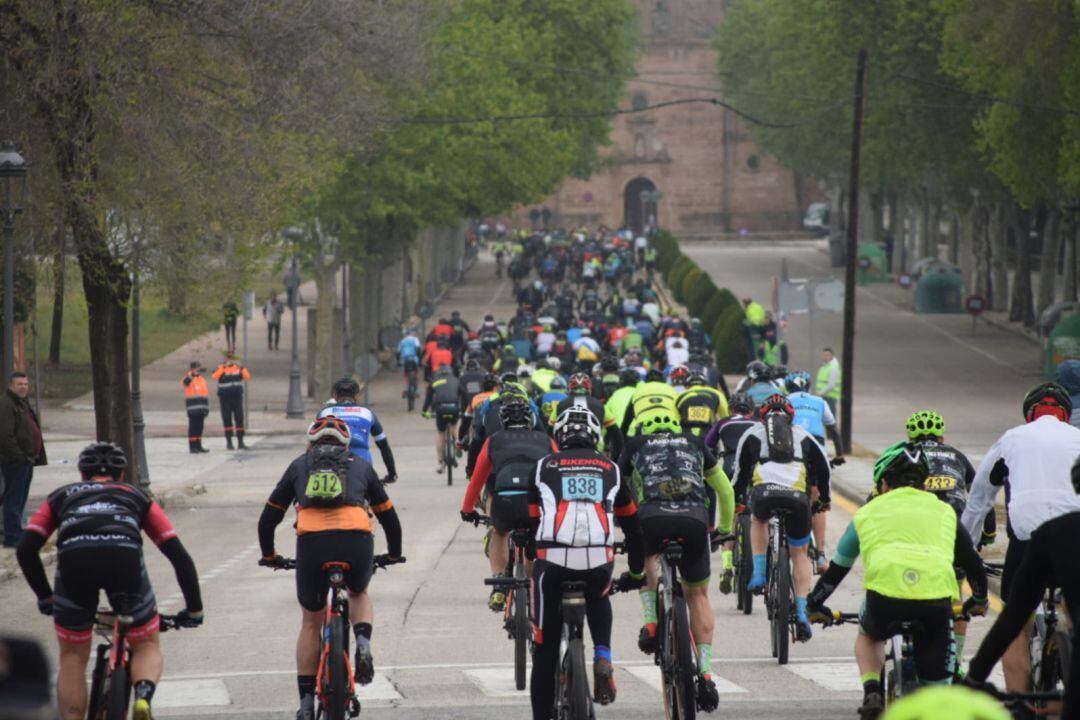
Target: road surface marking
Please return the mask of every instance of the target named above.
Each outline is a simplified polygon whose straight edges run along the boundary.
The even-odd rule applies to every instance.
[[[862,692],[862,687],[857,664],[851,662],[832,662],[792,665],[785,666],[787,670],[828,690],[836,692]]]
[[[513,669],[509,667],[482,667],[484,668],[465,669],[461,671],[484,695],[495,698],[502,697],[524,697],[528,695],[528,689],[520,691],[516,689]],[[531,666],[527,666],[527,676],[531,671]]]
[[[156,688],[153,702],[154,708],[171,708],[213,706],[226,706],[231,704],[231,699],[224,681],[219,679],[201,679],[185,680],[165,679]]]
[[[493,306],[497,304],[497,300],[502,293],[508,281],[504,278],[497,288],[490,302],[489,301],[489,306]]]
[[[357,690],[357,694],[361,702],[378,700],[391,701],[404,699],[395,686],[384,673],[375,673],[371,684],[364,686],[358,686]]]
[[[663,691],[662,681],[659,668],[654,664],[650,663],[650,665],[625,667],[626,671],[659,692]],[[713,673],[712,678],[719,694],[730,694],[745,693],[749,691]]]

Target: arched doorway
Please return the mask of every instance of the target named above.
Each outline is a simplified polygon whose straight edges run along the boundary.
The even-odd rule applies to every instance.
[[[642,193],[656,193],[656,186],[650,179],[639,177],[628,182],[624,191],[624,216],[623,223],[636,234],[642,233],[646,224],[650,222],[657,224],[657,204],[655,198],[642,198]]]

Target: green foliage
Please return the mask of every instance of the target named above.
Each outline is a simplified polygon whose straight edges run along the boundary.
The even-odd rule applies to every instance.
[[[690,273],[684,280],[684,291],[685,303],[692,316],[701,316],[710,300],[719,292],[711,278],[701,270],[701,276],[690,285],[686,286]]]
[[[732,374],[744,372],[746,364],[747,354],[746,341],[743,324],[744,316],[740,307],[728,307],[721,315],[711,331],[717,365],[722,372]]]
[[[650,240],[651,245],[656,248],[658,265],[661,272],[666,273],[673,263],[675,263],[681,254],[677,240],[667,231],[661,230],[653,236]]]
[[[695,263],[691,263],[691,269],[684,274],[678,285],[678,298],[692,313],[691,297],[696,287],[704,284],[707,277],[701,269]]]
[[[722,293],[727,290],[719,290],[711,295],[704,309],[699,315],[704,327],[709,329],[710,333],[723,313],[728,307],[724,301],[724,297]]]
[[[681,286],[682,280],[688,272],[695,268],[693,261],[685,255],[681,255],[677,261],[671,266],[665,277],[665,282],[670,290],[674,299],[681,302]]]

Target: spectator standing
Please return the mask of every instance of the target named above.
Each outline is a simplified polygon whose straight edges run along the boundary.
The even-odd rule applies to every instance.
[[[188,419],[188,429],[189,451],[193,454],[210,452],[202,446],[202,438],[205,419],[209,413],[208,385],[203,375],[203,366],[197,361],[192,361],[188,372],[182,380],[185,390],[185,402]]]
[[[228,450],[234,449],[232,440],[235,433],[238,449],[247,449],[244,440],[245,435],[243,402],[244,394],[244,382],[252,379],[249,370],[238,362],[233,352],[229,352],[212,375],[218,386],[217,391]]]
[[[277,297],[276,293],[272,292],[263,307],[262,312],[267,322],[268,332],[268,349],[273,350],[279,349],[280,332],[281,318],[284,312],[284,305]]]
[[[758,345],[762,338],[767,320],[767,315],[764,307],[756,301],[750,298],[744,298],[743,303],[745,315],[744,328],[747,343],[748,363],[757,359],[758,351]]]
[[[841,369],[838,361],[835,357],[831,348],[823,348],[823,363],[817,373],[815,388],[815,394],[825,399],[834,417],[837,417],[837,404],[840,398],[841,390]]]
[[[30,385],[26,374],[18,371],[11,374],[7,390],[0,399],[0,472],[4,478],[3,501],[3,547],[14,548],[21,538],[23,515],[35,466],[47,464],[47,460],[38,418],[28,401]]]
[[[237,320],[239,316],[239,309],[235,302],[230,300],[224,303],[222,307],[223,311],[223,321],[228,352],[232,353],[236,351],[236,334]]]

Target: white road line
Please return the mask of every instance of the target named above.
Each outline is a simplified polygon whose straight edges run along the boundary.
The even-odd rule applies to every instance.
[[[654,664],[643,666],[633,666],[625,668],[629,673],[659,692],[663,692],[662,680],[659,668]],[[745,693],[749,691],[724,678],[714,674],[712,678],[719,694],[732,694]]]
[[[858,667],[853,661],[848,662],[829,662],[808,664],[788,665],[787,670],[828,690],[836,692],[859,692],[863,689],[860,681]]]
[[[502,667],[486,667],[482,668],[466,669],[461,672],[486,696],[495,698],[504,697],[524,697],[528,695],[528,690],[517,691],[512,670]],[[526,671],[531,673],[531,665]]]
[[[508,281],[504,278],[497,288],[488,305],[493,306],[497,304],[497,300],[504,290]]]
[[[223,680],[217,679],[173,680],[165,679],[158,686],[153,699],[154,708],[171,708],[213,706],[226,706],[231,704],[231,699]]]

